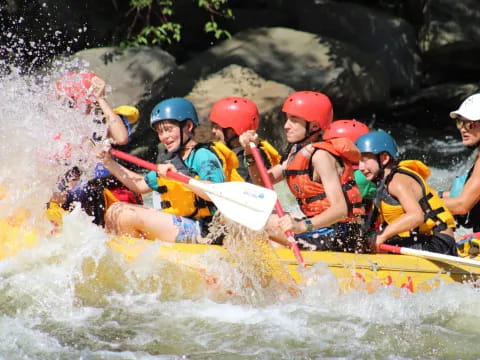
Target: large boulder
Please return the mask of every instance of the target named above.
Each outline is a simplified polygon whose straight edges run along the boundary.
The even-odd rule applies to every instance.
[[[237,33],[234,37],[215,46],[182,65],[169,76],[169,83],[165,91],[156,91],[152,96],[159,98],[167,96],[183,96],[189,93],[197,80],[232,64],[236,64],[250,68],[263,78],[279,82],[298,90],[316,90],[324,92],[332,98],[337,115],[341,116],[348,112],[354,112],[356,109],[385,103],[389,98],[389,77],[385,69],[376,63],[373,57],[345,43],[313,34],[280,27],[260,28]]]
[[[201,122],[205,125],[209,125],[209,115],[211,107],[219,99],[230,96],[239,96],[246,97],[255,102],[260,112],[261,120],[258,132],[261,137],[266,139],[279,148],[283,148],[286,144],[284,138],[283,127],[283,123],[280,116],[281,107],[285,98],[294,91],[292,88],[276,82],[267,80],[261,77],[250,69],[236,65],[230,65],[205,78],[198,81],[192,90],[186,97],[194,103]],[[204,126],[203,134],[210,131],[208,126]],[[209,140],[208,135],[203,138],[198,140]]]
[[[480,53],[480,13],[478,0],[464,0],[460,1],[440,0],[428,0],[424,8],[424,23],[419,34],[419,46],[424,56],[432,66],[438,69],[438,82],[450,79],[465,77],[462,71],[480,71],[480,64],[478,60]]]
[[[111,86],[112,91],[108,99],[112,106],[117,106],[125,104],[137,105],[150,90],[153,83],[156,82],[157,86],[161,86],[169,72],[173,71],[176,67],[175,60],[170,54],[157,47],[140,47],[130,48],[124,51],[109,47],[105,48],[97,48],[80,51],[73,56],[83,61],[88,69],[97,73]]]
[[[372,61],[384,68],[388,74],[390,82],[390,92],[395,93],[407,93],[412,92],[419,88],[420,64],[414,28],[406,21],[398,17],[394,17],[384,12],[364,6],[348,3],[322,2],[309,2],[299,9],[298,29],[338,40],[372,56]]]

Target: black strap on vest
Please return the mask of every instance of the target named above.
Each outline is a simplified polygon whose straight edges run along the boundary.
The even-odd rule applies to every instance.
[[[310,171],[306,169],[300,170],[290,170],[284,169],[282,172],[284,177],[299,175],[303,175],[311,173],[310,172]]]
[[[439,214],[445,211],[445,209],[443,206],[437,209],[433,210],[429,201],[433,197],[432,193],[427,194],[426,189],[422,181],[419,176],[408,171],[406,171],[397,167],[394,167],[389,175],[386,180],[385,185],[386,190],[388,185],[391,180],[395,172],[407,175],[413,178],[419,183],[422,188],[423,197],[418,201],[424,213],[424,222],[430,219],[436,223],[432,231],[441,231],[446,230],[448,226],[442,219],[438,217]]]
[[[157,163],[170,163],[174,165],[178,172],[193,178],[194,176],[199,175],[191,169],[186,165],[179,152],[176,152],[163,152],[158,154],[157,159]],[[195,217],[198,212],[198,209],[207,207],[211,209],[215,208],[213,202],[209,202],[200,197],[195,194],[195,200],[194,205],[195,209],[193,213],[187,216],[192,218]],[[204,148],[208,149],[218,157],[215,152],[211,148],[211,143],[200,143],[194,146],[192,151],[196,151],[197,149]],[[172,206],[169,201],[161,201],[161,206],[163,210]],[[165,193],[168,191],[167,186],[163,185],[156,190],[160,193]]]

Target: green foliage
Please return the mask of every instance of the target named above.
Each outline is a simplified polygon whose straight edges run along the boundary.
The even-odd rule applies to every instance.
[[[156,44],[161,45],[170,44],[181,41],[182,25],[174,20],[174,0],[130,0],[130,6],[129,15],[133,15],[133,19],[131,24],[128,29],[127,40],[121,42],[120,46],[123,48],[134,46]],[[207,12],[209,19],[204,26],[204,31],[213,35],[215,39],[228,38],[232,35],[226,30],[221,28],[216,20],[219,18],[233,18],[233,12],[228,6],[228,0],[191,0],[196,2],[199,8],[203,9]]]

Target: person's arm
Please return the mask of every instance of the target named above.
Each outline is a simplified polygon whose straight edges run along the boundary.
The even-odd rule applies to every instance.
[[[385,227],[381,234],[377,235],[376,240],[376,246],[378,251],[378,246],[390,238],[405,231],[409,231],[416,228],[424,222],[424,213],[419,203],[419,201],[423,195],[421,186],[416,180],[409,176],[404,174],[395,174],[388,186],[388,190],[391,195],[397,198],[404,211],[403,215],[393,222]]]
[[[319,228],[329,226],[347,217],[348,213],[348,208],[340,180],[339,171],[336,160],[332,155],[327,152],[322,150],[317,150],[313,156],[312,161],[314,171],[320,178],[324,187],[326,197],[331,205],[328,209],[317,215],[310,218],[313,228]],[[283,231],[290,230],[296,233],[301,233],[307,231],[307,225],[302,221],[295,221],[292,216],[285,216],[278,221]]]
[[[445,205],[452,214],[457,215],[462,215],[468,213],[480,200],[480,157],[476,162],[473,170],[471,175],[468,180],[467,180],[463,189],[459,196],[455,197],[448,197],[445,192],[442,199]]]
[[[119,145],[123,145],[127,144],[128,140],[128,131],[125,125],[119,115],[114,113],[111,107],[105,99],[105,81],[97,76],[92,79],[93,90],[93,94],[96,98],[98,104],[102,110],[105,117],[108,130],[108,136],[115,144]]]
[[[319,228],[331,225],[347,217],[348,215],[348,208],[340,180],[339,170],[337,167],[337,161],[328,151],[319,150],[313,155],[312,162],[314,171],[319,175],[325,191],[326,197],[330,203],[330,207],[321,213],[311,218],[312,223],[314,228]]]
[[[258,136],[254,130],[248,130],[241,134],[239,138],[239,141],[245,152],[245,157],[247,164],[249,173],[253,183],[259,185],[264,185],[261,176],[251,152],[250,142],[258,143]],[[279,164],[269,169],[268,172],[272,184],[278,183],[279,181],[283,180],[283,171],[286,166],[286,160],[281,164]]]
[[[152,190],[146,182],[143,175],[138,174],[130,170],[116,162],[110,155],[109,152],[106,151],[98,156],[102,162],[105,168],[123,184],[132,191],[136,193],[143,194],[151,192]]]

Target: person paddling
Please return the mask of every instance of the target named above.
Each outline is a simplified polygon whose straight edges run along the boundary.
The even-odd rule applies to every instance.
[[[217,140],[224,144],[233,151],[237,158],[237,164],[235,174],[230,180],[235,181],[244,181],[251,182],[248,167],[254,162],[253,155],[245,156],[244,150],[240,143],[239,138],[244,131],[255,131],[259,128],[260,118],[258,109],[256,105],[252,100],[242,97],[226,97],[215,102],[211,109],[209,117],[213,124],[212,133]],[[267,168],[277,165],[281,160],[281,156],[277,150],[266,140],[259,141],[259,149],[262,157]]]
[[[218,183],[225,181],[221,162],[217,155],[207,147],[197,143],[194,139],[194,130],[199,124],[196,111],[192,103],[185,98],[171,98],[160,102],[155,106],[151,114],[150,123],[165,149],[159,156],[158,171],[142,175],[132,171],[116,162],[108,152],[102,152],[99,156],[107,170],[119,179],[123,184],[136,193],[145,194],[155,190],[161,193],[161,210],[123,202],[119,202],[112,204],[106,213],[105,219],[107,232],[122,235],[173,242],[186,242],[193,243],[198,241],[207,234],[209,223],[215,211],[215,207],[206,194],[200,191],[191,189],[179,182],[168,179],[166,175],[167,171],[176,171],[201,180]]]
[[[300,217],[288,214],[280,218],[276,215],[272,215],[266,227],[271,239],[285,246],[290,246],[285,233],[292,230],[301,247],[314,250],[359,251],[362,247],[360,233],[360,221],[364,211],[361,201],[360,191],[354,181],[353,164],[359,160],[360,154],[349,138],[336,138],[325,141],[321,140],[322,131],[329,127],[333,117],[333,108],[330,100],[325,94],[311,91],[300,91],[291,94],[285,101],[281,110],[287,115],[284,127],[289,147],[288,154],[285,161],[271,168],[268,172],[273,184],[285,179],[291,192],[295,197],[304,215]],[[258,142],[255,131],[251,130],[241,135],[240,140],[246,154],[250,154],[250,142]],[[248,167],[254,183],[261,184],[260,174],[254,162]]]
[[[139,119],[139,111],[134,107],[125,105],[112,109],[105,97],[106,82],[93,72],[67,73],[55,83],[58,98],[69,106],[86,115],[100,113],[101,117],[98,121],[106,125],[106,137],[111,145],[115,147],[120,147],[127,144],[131,133],[131,126]],[[109,174],[101,165],[97,164],[94,178],[80,184],[81,171],[77,165],[68,171],[60,182],[58,188],[59,192],[55,192],[51,200],[55,203],[60,205],[65,210],[69,210],[74,202],[80,202],[87,214],[93,216],[93,222],[98,225],[104,225],[104,210],[114,201],[125,201],[133,203],[141,203],[141,198],[129,190]],[[104,140],[101,135],[95,133],[90,135],[92,143],[98,143]]]
[[[450,117],[455,120],[456,124],[461,136],[463,145],[473,150],[477,150],[477,154],[474,165],[470,169],[465,175],[458,178],[449,192],[439,192],[447,208],[454,214],[458,224],[467,228],[472,228],[474,232],[480,232],[480,158],[478,154],[478,150],[480,145],[480,93],[469,96],[464,100],[458,109],[450,113]]]
[[[399,161],[397,146],[393,138],[384,131],[372,131],[358,138],[355,143],[361,153],[359,168],[369,181],[375,181],[377,185],[377,190],[374,213],[378,213],[381,226],[377,235],[371,238],[373,251],[378,253],[380,244],[388,244],[457,256],[456,246],[454,237],[455,221],[453,217],[436,193],[426,181],[431,171],[423,162],[416,160],[407,160]]]

